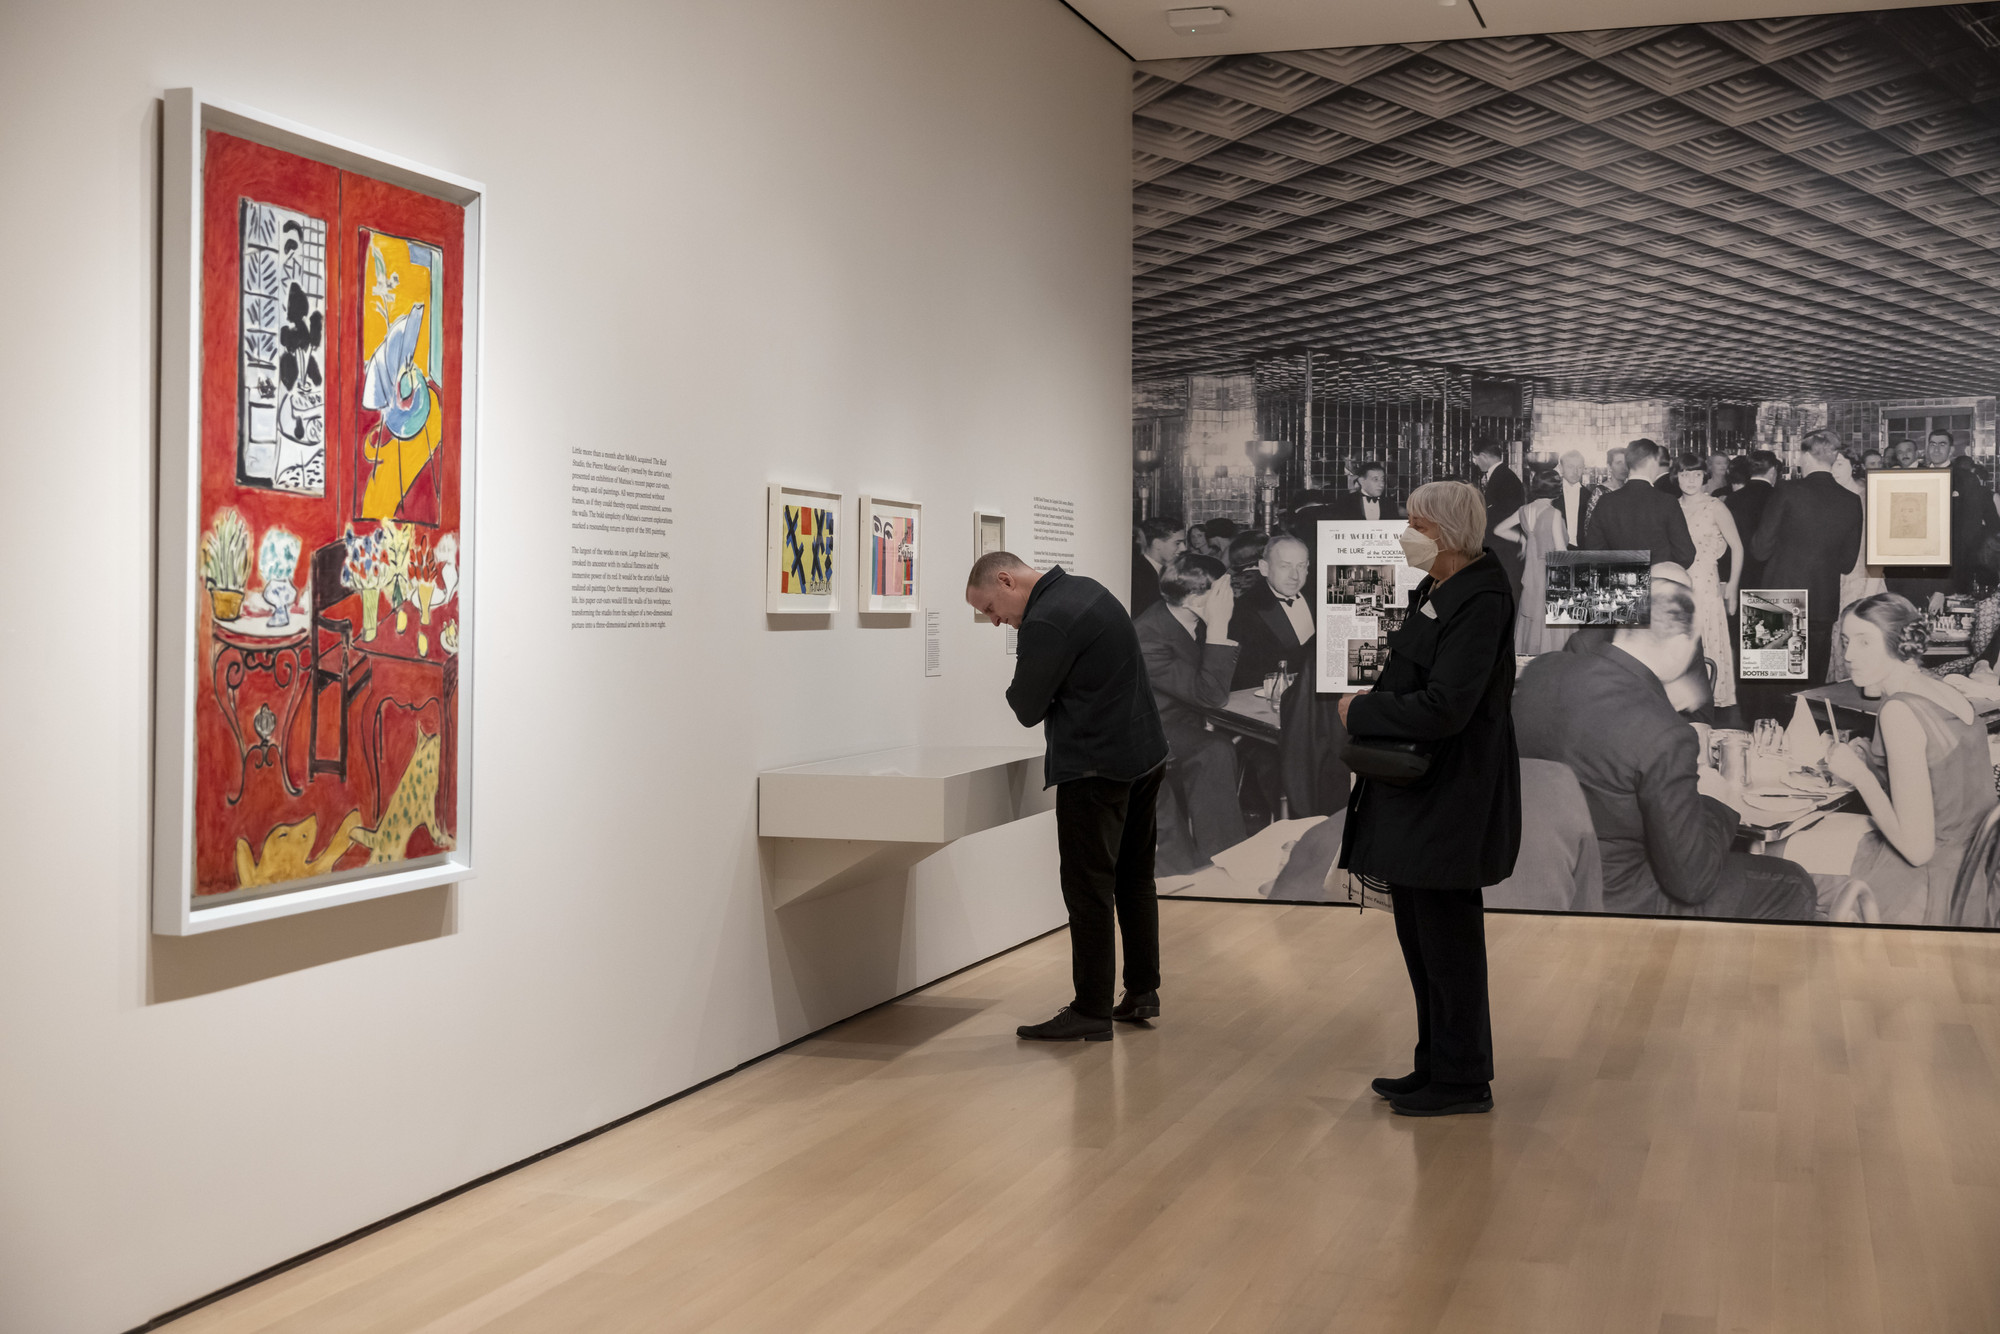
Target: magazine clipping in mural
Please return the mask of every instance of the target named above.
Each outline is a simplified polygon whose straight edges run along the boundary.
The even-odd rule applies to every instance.
[[[1317,684],[1318,693],[1342,693],[1374,685],[1387,654],[1386,637],[1400,626],[1409,605],[1409,594],[1424,579],[1424,573],[1409,566],[1398,539],[1408,526],[1403,520],[1323,520],[1318,525],[1321,568],[1317,572],[1319,618]]]
[[[1745,679],[1808,680],[1807,641],[1808,590],[1790,590],[1743,590],[1740,596],[1739,675]]]

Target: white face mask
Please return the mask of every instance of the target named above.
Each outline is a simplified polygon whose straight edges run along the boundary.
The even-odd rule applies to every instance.
[[[1414,528],[1407,528],[1398,538],[1409,566],[1428,573],[1441,552],[1435,541]]]

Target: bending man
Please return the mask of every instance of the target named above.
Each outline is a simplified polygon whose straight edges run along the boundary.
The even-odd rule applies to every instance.
[[[966,602],[994,624],[1019,630],[1016,670],[1006,699],[1023,726],[1043,725],[1046,738],[1045,783],[1057,788],[1057,825],[1063,895],[1070,918],[1074,1000],[1048,1022],[1018,1028],[1021,1038],[1050,1041],[1106,1041],[1112,1037],[1112,1019],[1135,1021],[1159,1016],[1158,909],[1154,879],[1155,803],[1169,750],[1130,616],[1104,586],[1056,567],[1039,573],[1008,552],[980,556],[968,579]],[[1124,946],[1124,996],[1114,1008],[1115,921]]]

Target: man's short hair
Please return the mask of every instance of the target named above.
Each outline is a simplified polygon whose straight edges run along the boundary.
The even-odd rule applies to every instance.
[[[1240,533],[1230,541],[1227,552],[1227,562],[1232,568],[1249,564],[1262,557],[1268,545],[1273,539],[1260,532],[1250,530]]]
[[[1650,581],[1650,622],[1647,630],[1655,639],[1665,640],[1689,636],[1695,633],[1695,606],[1693,592],[1687,585],[1678,581],[1656,577]]]
[[[1297,546],[1303,555],[1310,559],[1311,551],[1310,544],[1290,533],[1280,532],[1269,539],[1265,547],[1262,558],[1267,560],[1272,558],[1271,551],[1283,542]]]
[[[1664,462],[1666,453],[1662,446],[1649,438],[1640,438],[1629,443],[1625,448],[1624,453],[1629,468],[1637,468],[1652,462]]]
[[[1782,469],[1781,459],[1772,451],[1760,449],[1751,451],[1747,456],[1754,476],[1762,477],[1765,473]]]
[[[1473,458],[1488,457],[1498,460],[1504,459],[1506,455],[1506,450],[1504,446],[1488,440],[1477,443],[1473,446],[1472,454]]]
[[[1804,434],[1801,444],[1823,462],[1830,460],[1839,453],[1838,443],[1830,431],[1823,429],[1817,429]]]
[[[1160,589],[1163,599],[1174,605],[1179,605],[1189,596],[1204,592],[1215,583],[1227,579],[1228,571],[1222,563],[1209,556],[1185,553],[1164,569],[1160,576]]]
[[[1952,431],[1948,428],[1934,428],[1927,432],[1925,437],[1926,445],[1931,438],[1942,435],[1955,445],[1956,439]]]
[[[1155,516],[1142,521],[1139,526],[1145,542],[1148,545],[1175,535],[1181,531],[1182,527],[1179,518]]]
[[[984,554],[976,560],[968,577],[967,589],[991,586],[997,574],[1004,570],[1011,571],[1025,571],[1033,569],[1014,554],[1006,551],[997,551]]]
[[[1379,473],[1383,475],[1386,481],[1386,464],[1379,460],[1371,459],[1365,459],[1358,464],[1355,470],[1355,474],[1357,481],[1371,473]]]
[[[1201,526],[1212,542],[1219,540],[1225,544],[1235,536],[1240,529],[1234,521],[1226,517],[1217,517],[1207,521]]]

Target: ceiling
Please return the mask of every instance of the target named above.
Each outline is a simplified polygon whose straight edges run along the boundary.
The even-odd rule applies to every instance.
[[[1969,26],[2000,6],[1986,5],[1182,59],[1141,64],[1134,70],[1135,370],[1140,377],[1237,368],[1303,346],[1410,359],[1538,380],[1549,393],[1606,399],[1678,395],[1762,399],[1991,394],[2000,383],[2000,56]]]
[[[1190,57],[1595,29],[1608,18],[1606,0],[1459,0],[1451,5],[1429,0],[1063,0],[1135,60],[1147,61]],[[1846,4],[1809,0],[1621,0],[1615,15],[1627,25],[1665,25],[1901,7],[1913,0],[1866,0]],[[1167,9],[1212,3],[1231,11],[1231,21],[1223,31],[1189,36],[1168,28]]]

